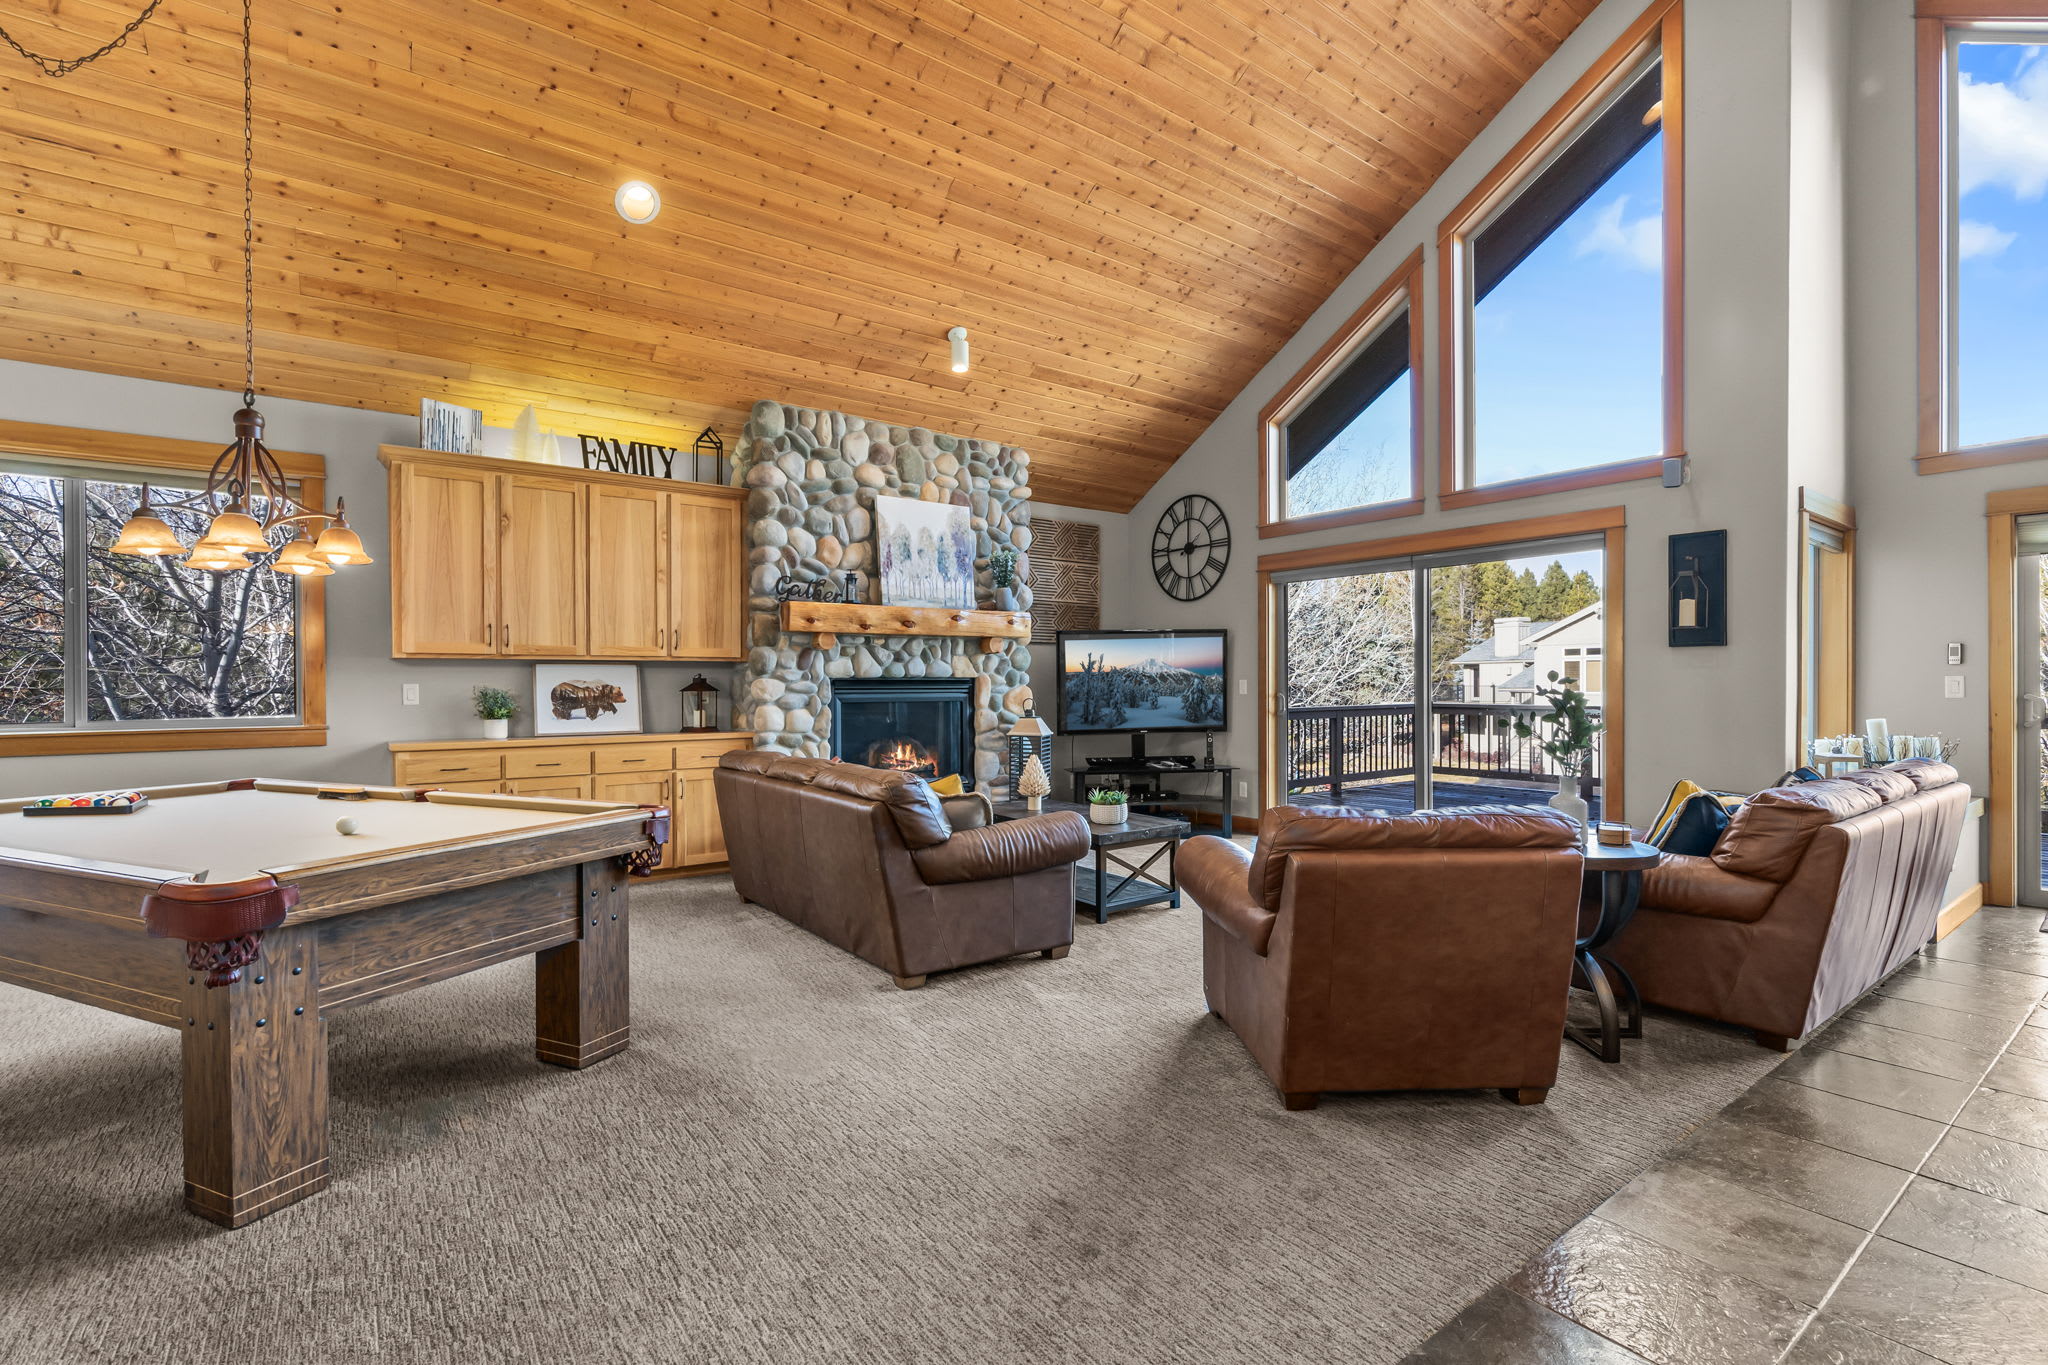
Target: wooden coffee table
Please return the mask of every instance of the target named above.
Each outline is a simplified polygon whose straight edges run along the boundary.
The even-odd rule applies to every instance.
[[[1180,818],[1133,813],[1118,825],[1088,824],[1093,858],[1092,877],[1077,879],[1075,894],[1077,909],[1092,911],[1098,923],[1106,923],[1110,913],[1162,902],[1177,909],[1181,902],[1175,863],[1179,843],[1193,832],[1188,822]],[[1030,814],[1022,800],[994,804],[995,818],[1000,822],[1018,819]],[[1117,857],[1109,850],[1137,845],[1159,845],[1138,864]],[[1070,811],[1088,818],[1088,805],[1047,799],[1041,803],[1041,812]],[[1152,870],[1164,858],[1163,881]],[[1112,884],[1110,878],[1112,870],[1123,875]]]

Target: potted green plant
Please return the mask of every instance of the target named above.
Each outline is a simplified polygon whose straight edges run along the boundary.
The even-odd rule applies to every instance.
[[[476,714],[483,722],[483,738],[489,740],[503,740],[509,736],[509,720],[517,711],[517,703],[509,691],[498,687],[480,686],[473,690],[473,701]]]
[[[1018,556],[1015,548],[1001,547],[991,551],[989,559],[992,585],[995,591],[995,605],[1000,610],[1013,611],[1019,609],[1015,589],[1015,573]]]
[[[1536,738],[1538,749],[1551,760],[1558,770],[1559,792],[1548,804],[1573,818],[1584,829],[1589,809],[1583,795],[1582,783],[1593,761],[1595,739],[1604,726],[1591,715],[1586,696],[1575,681],[1551,670],[1546,677],[1553,686],[1537,688],[1537,696],[1548,706],[1548,712],[1513,721],[1513,731],[1520,739]]]
[[[1122,789],[1112,788],[1095,788],[1088,793],[1089,817],[1093,823],[1112,825],[1124,823],[1128,817],[1128,793]]]

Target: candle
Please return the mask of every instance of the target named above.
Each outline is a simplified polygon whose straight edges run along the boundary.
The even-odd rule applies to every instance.
[[[1693,598],[1681,598],[1678,602],[1677,626],[1682,629],[1692,629],[1698,626],[1697,614],[1698,601]]]

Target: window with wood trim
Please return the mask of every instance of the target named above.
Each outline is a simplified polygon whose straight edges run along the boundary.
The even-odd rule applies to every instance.
[[[1447,508],[1656,475],[1664,458],[1683,454],[1681,373],[1682,257],[1682,12],[1676,3],[1651,8],[1443,224],[1439,242],[1441,285],[1442,501]]]
[[[1921,384],[1920,457],[1923,471],[2048,457],[2048,336],[2040,322],[2048,310],[2048,68],[2048,4],[2023,4],[1974,16],[1950,14],[1920,19],[1921,181]]]
[[[1280,534],[1420,513],[1420,396],[1421,330],[1414,315],[1420,297],[1421,253],[1412,254],[1279,393],[1261,415],[1262,535]]]
[[[169,503],[202,486],[208,447],[0,422],[0,754],[248,747],[324,743],[324,594],[320,584],[258,567],[226,575],[190,568],[175,558],[143,559],[111,554],[110,548],[146,483],[160,516],[189,543],[203,533],[205,516]],[[105,448],[145,443],[181,462],[160,467],[66,452],[64,446],[95,441]],[[317,498],[317,459],[294,455],[299,483]],[[56,454],[35,450],[37,431],[52,433]]]

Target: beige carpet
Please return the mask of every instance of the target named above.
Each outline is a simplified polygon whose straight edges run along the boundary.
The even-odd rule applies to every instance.
[[[1733,1032],[1659,1016],[1619,1067],[1570,1047],[1550,1105],[1520,1110],[1487,1093],[1341,1097],[1291,1115],[1201,999],[1197,911],[1152,909],[1081,927],[1069,960],[1026,959],[945,976],[915,993],[762,910],[739,905],[724,878],[643,886],[635,897],[635,1045],[581,1075],[537,1065],[531,1050],[531,965],[507,965],[337,1017],[332,1027],[334,1187],[238,1233],[214,1229],[178,1208],[177,1036],[171,1031],[6,987],[0,998],[0,1360],[234,1361],[1143,1362],[1393,1361],[1759,1077],[1776,1060]]]

